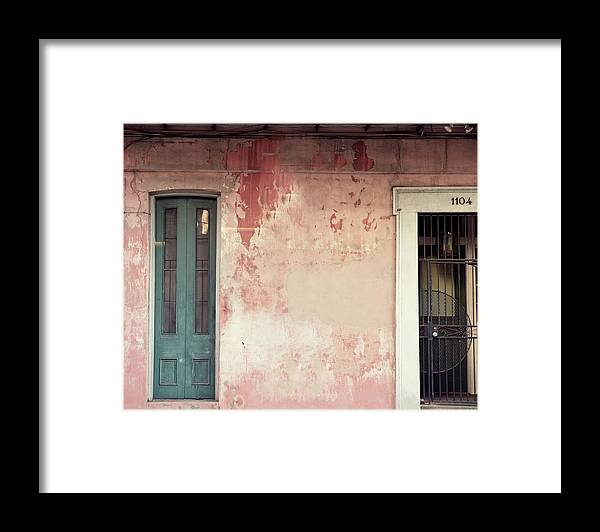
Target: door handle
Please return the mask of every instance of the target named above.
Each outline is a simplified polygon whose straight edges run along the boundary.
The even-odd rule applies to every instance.
[[[435,326],[434,325],[432,335],[433,337],[437,337],[438,335],[438,328],[439,327]]]

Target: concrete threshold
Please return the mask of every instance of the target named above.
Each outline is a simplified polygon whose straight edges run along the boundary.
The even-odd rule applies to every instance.
[[[420,405],[420,408],[424,410],[433,409],[431,410],[440,409],[449,409],[453,410],[460,409],[466,409],[477,410],[477,404],[459,404],[445,403],[439,404],[426,404]]]

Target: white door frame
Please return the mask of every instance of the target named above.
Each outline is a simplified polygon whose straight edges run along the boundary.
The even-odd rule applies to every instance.
[[[393,187],[393,213],[396,217],[396,331],[395,335],[396,367],[396,409],[420,409],[419,327],[418,272],[418,213],[444,213],[477,212],[477,188],[472,186],[468,187],[443,187]],[[464,205],[457,199],[465,197]],[[466,203],[467,198],[471,198],[471,204]]]

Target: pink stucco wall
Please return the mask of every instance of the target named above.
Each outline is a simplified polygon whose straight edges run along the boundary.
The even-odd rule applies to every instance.
[[[395,391],[394,316],[395,272],[395,221],[392,215],[392,186],[476,185],[476,140],[334,140],[289,138],[272,140],[213,139],[157,140],[124,144],[124,257],[125,281],[124,338],[124,402],[127,409],[170,405],[148,403],[149,315],[149,193],[167,190],[219,192],[221,196],[219,294],[218,408],[393,408]],[[195,402],[185,402],[174,406],[188,406]]]

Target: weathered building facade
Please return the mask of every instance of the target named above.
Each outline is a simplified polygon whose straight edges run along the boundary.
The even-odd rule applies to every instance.
[[[393,187],[476,187],[477,178],[477,141],[475,136],[377,136],[373,134],[289,135],[167,135],[132,127],[124,140],[124,407],[131,408],[390,408],[398,407],[398,377],[397,218],[393,210]],[[212,362],[191,362],[191,384],[212,381],[214,396],[197,400],[186,396],[158,397],[154,380],[163,379],[156,368],[157,328],[169,318],[156,321],[157,307],[168,308],[157,296],[156,276],[163,271],[162,293],[167,273],[168,229],[160,237],[157,213],[164,218],[187,198],[214,200],[209,225],[215,236],[211,249],[215,271],[196,266],[197,279],[208,279],[206,290],[214,290],[214,303],[207,295],[201,302],[213,315],[214,339]],[[162,371],[177,384],[177,359],[158,360]],[[155,255],[160,243],[167,255]]]

